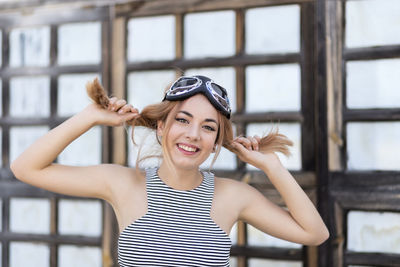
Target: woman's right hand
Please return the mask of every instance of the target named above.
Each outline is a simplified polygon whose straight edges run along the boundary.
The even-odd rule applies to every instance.
[[[129,104],[123,99],[119,99],[115,97],[109,98],[109,104],[106,110],[99,105],[94,103],[89,105],[85,108],[83,112],[90,116],[94,116],[94,120],[96,125],[116,126],[122,126],[125,122],[130,121],[138,116],[139,116],[139,111],[130,104]]]

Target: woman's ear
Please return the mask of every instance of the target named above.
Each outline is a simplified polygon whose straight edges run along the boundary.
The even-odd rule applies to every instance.
[[[158,122],[157,120],[157,132],[156,130],[157,136],[158,136],[162,137],[163,135],[164,130],[165,126],[165,123],[163,121],[159,120]]]

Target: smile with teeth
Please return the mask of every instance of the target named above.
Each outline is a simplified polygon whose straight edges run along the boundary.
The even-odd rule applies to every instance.
[[[193,147],[182,144],[178,144],[178,147],[188,152],[195,152],[199,150],[198,148]]]

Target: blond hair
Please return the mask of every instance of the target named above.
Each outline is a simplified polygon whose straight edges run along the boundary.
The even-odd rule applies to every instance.
[[[166,100],[159,103],[146,106],[140,113],[138,117],[127,123],[132,125],[132,140],[134,144],[135,142],[133,135],[134,129],[137,126],[142,126],[156,131],[158,121],[162,121],[165,125],[163,136],[167,136],[173,120],[178,112],[178,107],[181,105],[182,101],[170,101]],[[290,152],[288,147],[294,144],[284,135],[279,133],[277,127],[266,135],[262,137],[259,143],[259,151],[263,153],[279,152],[289,157]],[[219,126],[216,141],[215,140],[216,147],[215,154],[211,164],[211,166],[214,164],[222,147],[224,147],[237,155],[237,150],[233,147],[232,143],[234,139],[231,121],[219,112],[218,111]],[[89,97],[96,103],[106,109],[109,103],[104,89],[103,88],[97,78],[93,82],[89,82],[86,86]],[[160,144],[162,148],[164,157],[167,163],[172,167],[172,163],[170,155],[166,147],[165,142],[161,142]],[[137,159],[136,168],[140,162],[149,157],[147,157]]]

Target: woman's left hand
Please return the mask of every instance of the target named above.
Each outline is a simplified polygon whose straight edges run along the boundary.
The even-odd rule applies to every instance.
[[[254,166],[257,168],[262,169],[270,162],[280,161],[275,153],[271,152],[267,153],[263,153],[259,151],[259,145],[261,138],[256,135],[254,136],[242,137],[237,137],[233,140],[232,145],[236,149],[237,153],[236,153],[241,160]]]

